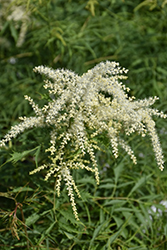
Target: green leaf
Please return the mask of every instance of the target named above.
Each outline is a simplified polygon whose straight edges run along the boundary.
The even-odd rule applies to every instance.
[[[118,207],[120,208],[115,208],[115,210],[113,211],[117,212],[115,211],[123,213],[124,212],[133,212],[133,209],[132,208],[124,207]]]
[[[160,67],[157,67],[156,69],[159,73],[164,75],[167,76],[167,70]]]
[[[96,186],[96,182],[94,178],[90,176],[91,177],[88,177],[84,178],[84,177],[81,179],[77,181],[77,183],[90,184],[94,185],[95,186]]]
[[[141,185],[146,185],[147,180],[153,175],[151,173],[150,175],[141,177],[137,182],[133,188],[131,190],[128,195],[128,197],[132,195],[132,193],[136,191]]]
[[[108,189],[116,187],[115,186],[115,184],[108,183],[106,184],[101,185],[100,184],[99,189],[103,188]]]
[[[148,206],[146,207],[145,205],[141,204],[139,204],[140,208],[140,212],[141,210],[143,215],[144,213],[145,222],[143,222],[144,224],[147,223],[147,228],[150,228],[152,231],[152,221],[150,217]]]
[[[89,249],[93,249],[91,247],[95,239],[98,235],[99,233],[106,223],[106,221],[103,222],[103,223],[96,228],[93,234],[93,236],[90,242]]]
[[[36,213],[33,214],[26,219],[25,223],[28,227],[29,226],[35,223],[40,217],[40,215]]]
[[[17,42],[18,36],[17,31],[12,23],[10,23],[10,28],[12,37],[14,38],[15,42]]]
[[[124,200],[119,200],[115,198],[114,200],[106,201],[104,204],[104,206],[117,205],[120,207],[121,205],[121,207],[128,201]]]
[[[35,190],[29,187],[18,187],[16,188],[15,188],[11,191],[15,193],[20,192],[33,191]]]
[[[38,159],[41,147],[41,145],[37,147],[37,150],[34,155],[35,155],[35,159],[36,167],[38,167]]]
[[[64,232],[68,239],[70,239],[70,240],[74,238],[75,236],[67,232]]]
[[[167,235],[167,223],[164,227],[164,235]]]
[[[9,24],[9,22],[7,20],[2,28],[1,26],[1,30],[0,35],[3,35],[5,32]]]
[[[127,225],[128,221],[130,218],[127,218],[129,219],[125,221],[120,227],[120,229],[115,233],[111,235],[113,236],[109,237],[108,241],[107,245],[108,244],[109,247],[116,239],[119,235],[121,235],[122,232],[126,225]]]
[[[64,234],[64,231],[67,231],[71,233],[80,234],[81,232],[80,231],[75,229],[76,227],[76,225],[77,223],[80,224],[77,222],[76,221],[75,219],[75,227],[71,225],[69,224],[71,223],[67,223],[64,218],[60,218],[58,222],[60,230],[61,232],[62,230]]]
[[[12,156],[7,162],[13,161],[12,162],[14,163],[19,162],[17,161],[21,160],[26,156],[35,150],[37,150],[37,152],[35,154],[36,158],[35,159],[36,165],[37,163],[37,159],[40,151],[40,147],[42,146],[37,146],[37,147],[30,150],[27,150],[20,153],[19,152],[15,152],[10,155]]]
[[[54,221],[46,231],[46,232],[44,233],[49,234],[52,229],[57,222],[58,221]]]
[[[77,222],[75,219],[73,214],[71,214],[71,212],[60,210],[59,211],[64,217],[67,221],[69,220],[72,224],[76,224]]]
[[[122,171],[124,166],[122,162],[115,168],[114,169],[115,179],[115,183],[119,182],[118,181],[118,179]]]
[[[116,218],[116,216],[112,216],[116,223],[117,227],[117,228],[121,228],[120,227],[124,222],[122,219],[117,216]],[[126,239],[127,237],[127,232],[128,234],[127,230],[124,230],[127,228],[123,228],[125,229],[121,232],[121,236],[125,237],[123,238]]]

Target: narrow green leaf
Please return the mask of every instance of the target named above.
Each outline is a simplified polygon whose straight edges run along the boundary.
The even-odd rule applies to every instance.
[[[151,173],[150,175],[141,177],[137,182],[133,188],[131,190],[128,195],[128,198],[131,194],[132,196],[132,193],[136,191],[140,186],[146,184],[147,180],[153,175]]]
[[[117,189],[122,189],[126,187],[126,186],[130,186],[130,185],[134,184],[134,181],[127,181],[126,183],[122,183],[118,185],[117,184]]]
[[[70,240],[74,238],[75,236],[67,232],[64,232],[68,239],[70,239]]]
[[[9,22],[7,20],[2,28],[1,26],[1,30],[0,35],[3,35],[5,32],[9,24]]]
[[[40,215],[36,213],[33,214],[26,219],[25,223],[28,227],[29,226],[35,223],[40,217]]]
[[[11,34],[15,41],[16,42],[17,42],[18,36],[17,31],[12,23],[10,23],[10,28]]]
[[[118,181],[118,179],[122,171],[124,166],[122,162],[115,168],[114,169],[115,179],[115,183],[119,182]]]
[[[90,242],[89,247],[90,250],[93,249],[91,247],[95,239],[98,235],[102,228],[106,223],[106,221],[103,222],[103,223],[96,228],[93,234],[93,236]]]
[[[120,207],[121,205],[121,207],[128,201],[124,200],[120,200],[116,199],[114,200],[106,201],[104,204],[104,206],[117,205]]]
[[[123,213],[124,212],[133,212],[133,209],[132,208],[124,207],[118,207],[120,208],[115,208],[115,211]]]
[[[35,190],[29,187],[18,187],[16,188],[15,188],[11,191],[15,193],[20,192],[33,191]]]
[[[164,75],[167,76],[167,70],[160,67],[156,67],[156,69],[159,73]]]
[[[46,232],[44,233],[49,234],[52,229],[57,222],[58,221],[54,221],[46,231]]]
[[[144,247],[138,246],[136,247],[132,247],[127,249],[130,250],[148,250],[148,248],[146,247],[142,248]]]
[[[128,222],[131,217],[131,215],[120,227],[120,229],[110,237],[109,236],[108,242],[108,246],[112,244],[115,240],[121,233],[128,223]]]
[[[152,221],[150,216],[148,207],[144,206],[143,204],[139,204],[141,210],[144,215],[145,221],[146,224],[147,222],[147,228],[150,228],[152,231]]]
[[[167,223],[164,227],[164,235],[167,235]]]
[[[106,184],[101,185],[100,184],[99,189],[103,188],[108,189],[116,187],[115,186],[115,184],[108,183]]]
[[[40,153],[41,145],[37,147],[37,150],[34,155],[35,155],[35,159],[36,167],[38,167],[38,158]]]

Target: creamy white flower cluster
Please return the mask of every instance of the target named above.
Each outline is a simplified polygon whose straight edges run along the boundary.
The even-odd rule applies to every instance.
[[[50,153],[49,162],[33,170],[30,174],[33,174],[43,169],[48,169],[45,179],[46,181],[52,175],[57,178],[56,188],[58,196],[60,195],[61,180],[65,181],[75,217],[78,221],[78,217],[73,190],[80,197],[79,191],[71,174],[71,170],[81,168],[94,173],[98,185],[99,181],[99,173],[95,155],[95,151],[100,149],[97,142],[98,135],[106,132],[111,145],[113,154],[116,159],[119,155],[118,146],[121,146],[131,158],[135,165],[137,161],[133,151],[123,138],[124,134],[130,136],[134,131],[142,135],[140,136],[150,135],[157,163],[160,169],[163,170],[164,160],[159,140],[155,128],[155,123],[152,118],[152,114],[166,119],[166,115],[154,109],[150,108],[158,98],[157,97],[136,101],[134,97],[128,97],[127,92],[130,90],[122,84],[121,79],[127,79],[122,74],[127,73],[126,69],[121,69],[118,63],[106,61],[102,62],[86,73],[80,76],[69,70],[59,69],[54,70],[43,66],[35,67],[34,71],[47,76],[49,80],[45,80],[44,88],[48,90],[50,98],[47,104],[40,108],[34,102],[32,98],[25,96],[31,105],[36,115],[29,118],[25,117],[19,118],[23,121],[18,125],[13,126],[7,135],[0,142],[0,147],[5,146],[5,143],[16,137],[20,133],[29,128],[36,127],[50,127],[50,144],[46,151]]]

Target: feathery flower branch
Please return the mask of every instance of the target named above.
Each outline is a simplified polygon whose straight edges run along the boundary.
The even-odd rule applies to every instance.
[[[122,84],[121,80],[128,78],[122,74],[126,74],[128,70],[119,67],[119,63],[106,61],[100,63],[86,73],[80,76],[69,70],[59,69],[54,70],[43,66],[35,67],[34,72],[46,75],[49,79],[44,81],[44,87],[48,92],[50,98],[47,104],[40,108],[28,95],[24,98],[28,100],[35,113],[35,117],[20,117],[21,121],[20,124],[13,126],[9,132],[0,142],[0,147],[5,146],[5,144],[27,129],[35,127],[51,127],[50,138],[50,144],[46,151],[50,153],[49,163],[38,167],[29,173],[33,174],[43,169],[48,169],[44,180],[48,180],[52,175],[57,178],[56,190],[59,197],[60,193],[60,186],[63,179],[65,182],[75,218],[79,221],[74,195],[74,190],[80,198],[79,191],[71,174],[71,170],[81,168],[94,173],[97,184],[99,184],[99,173],[95,155],[95,150],[100,150],[96,138],[105,131],[111,144],[113,154],[116,159],[119,155],[118,146],[121,146],[130,157],[135,165],[137,161],[133,151],[129,145],[122,138],[122,132],[129,136],[135,132],[140,133],[143,137],[148,134],[150,135],[155,157],[160,170],[163,170],[164,161],[161,147],[155,127],[155,123],[152,118],[153,115],[163,118],[167,117],[164,113],[149,107],[153,105],[158,98],[154,97],[142,100],[135,100],[135,97],[128,97],[129,88]]]

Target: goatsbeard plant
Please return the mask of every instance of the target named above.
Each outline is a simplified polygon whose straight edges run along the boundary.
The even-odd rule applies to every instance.
[[[33,71],[46,75],[49,79],[44,81],[44,88],[48,90],[48,103],[41,108],[28,95],[24,98],[29,101],[35,113],[34,117],[20,117],[21,123],[10,128],[11,129],[0,142],[0,147],[2,147],[13,138],[27,129],[35,127],[50,127],[50,143],[46,150],[50,155],[48,159],[48,163],[35,168],[30,174],[33,174],[43,169],[48,169],[45,178],[46,182],[52,175],[56,178],[56,187],[57,195],[60,195],[61,180],[65,182],[75,218],[79,220],[74,197],[74,190],[80,198],[80,193],[71,174],[72,170],[81,168],[94,173],[97,184],[99,183],[99,173],[94,151],[101,149],[98,143],[98,136],[105,132],[111,144],[113,154],[116,159],[119,155],[118,146],[122,147],[130,157],[135,165],[137,161],[133,151],[122,136],[130,135],[135,132],[139,134],[143,137],[149,134],[150,136],[157,164],[162,171],[164,162],[159,139],[156,132],[155,123],[152,118],[153,115],[166,118],[164,113],[150,107],[159,98],[155,97],[137,101],[134,97],[128,97],[129,88],[122,84],[121,79],[127,79],[122,74],[127,73],[126,69],[121,69],[118,63],[106,61],[97,65],[86,73],[80,76],[69,70],[59,69],[54,70],[43,66],[35,67]]]

